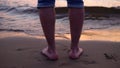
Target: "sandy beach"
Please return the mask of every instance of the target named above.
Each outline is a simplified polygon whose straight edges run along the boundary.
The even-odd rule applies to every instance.
[[[93,35],[91,34],[91,38],[86,36],[90,36],[88,35],[84,35],[87,33],[83,33],[82,37],[81,38],[81,42],[80,40],[79,46],[83,48],[84,49],[84,53],[83,54],[80,58],[81,59],[75,60],[71,60],[68,58],[68,54],[70,45],[70,42],[69,35],[60,36],[56,35],[56,43],[57,49],[59,56],[59,60],[57,61],[51,61],[47,60],[44,56],[40,54],[40,52],[43,48],[47,46],[46,40],[45,40],[44,36],[38,36],[40,37],[35,36],[31,36],[24,33],[16,32],[0,32],[0,68],[74,68],[72,67],[79,68],[120,68],[120,42],[119,42],[120,40],[108,40],[108,39],[105,41],[106,38],[103,35],[104,39],[105,40],[96,39],[94,38],[99,38],[98,35]],[[91,32],[91,33],[95,33],[93,32],[95,31]],[[89,31],[85,31],[87,32]],[[89,32],[90,34],[90,30]]]

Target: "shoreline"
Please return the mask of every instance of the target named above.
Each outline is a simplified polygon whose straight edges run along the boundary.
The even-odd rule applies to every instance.
[[[113,29],[115,30],[111,29],[113,30],[107,29],[109,30],[105,29],[99,30],[100,29],[96,30],[86,30],[82,31],[82,34],[80,39],[81,41],[90,40],[90,41],[93,40],[107,41],[116,42],[120,42],[120,33],[119,29]],[[1,38],[14,37],[28,37],[41,39],[45,39],[44,35],[32,35],[22,32],[12,32],[8,31],[10,32],[6,31],[0,31],[0,40]],[[67,34],[55,34],[55,38],[58,39],[70,40],[71,38],[69,33],[65,33]]]

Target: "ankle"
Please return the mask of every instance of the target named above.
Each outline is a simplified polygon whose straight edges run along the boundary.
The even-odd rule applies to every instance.
[[[51,53],[56,53],[56,49],[50,48],[48,48],[48,52]]]
[[[79,47],[72,47],[71,49],[74,53],[74,51],[78,51],[79,49]]]

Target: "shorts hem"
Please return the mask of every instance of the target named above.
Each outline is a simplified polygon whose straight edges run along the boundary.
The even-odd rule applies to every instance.
[[[37,7],[38,9],[43,8],[51,7],[55,7],[55,5],[51,4],[53,5],[39,5],[38,3]]]
[[[67,7],[70,8],[84,8],[84,5],[69,5],[69,3]]]

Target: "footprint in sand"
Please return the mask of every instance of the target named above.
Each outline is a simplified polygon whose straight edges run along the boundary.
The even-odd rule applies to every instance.
[[[64,62],[63,62],[59,64],[60,68],[62,66],[69,66],[71,64]]]
[[[81,62],[83,62],[85,64],[96,64],[96,61],[92,60],[92,61],[81,60]]]
[[[31,48],[17,48],[16,51],[22,51],[30,49]]]

